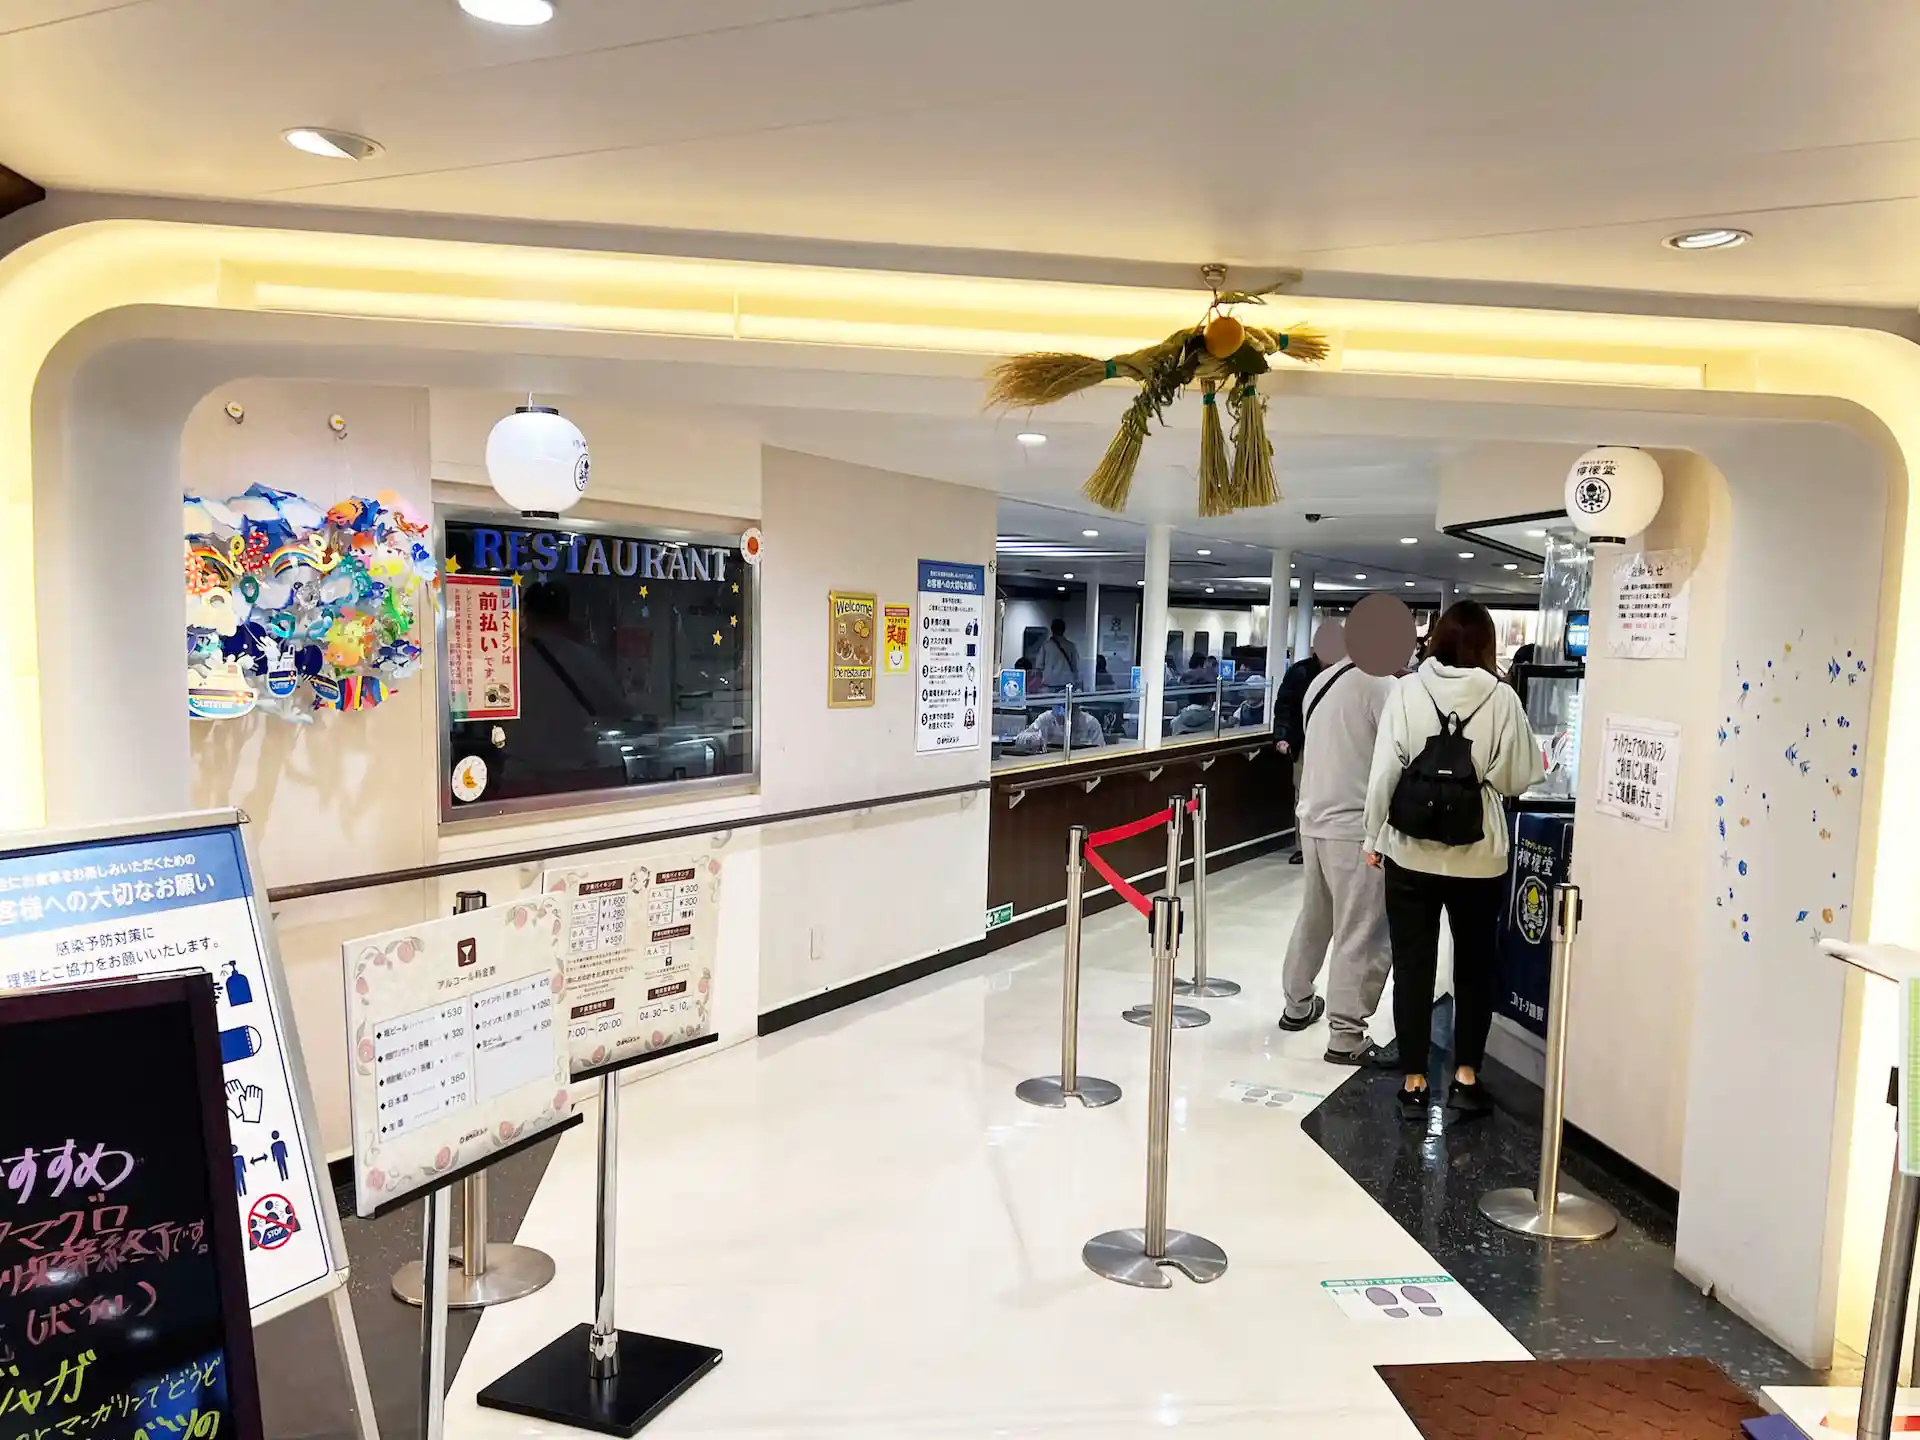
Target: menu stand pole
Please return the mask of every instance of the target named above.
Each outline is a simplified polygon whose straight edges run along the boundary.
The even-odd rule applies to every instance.
[[[594,1319],[569,1330],[477,1393],[479,1405],[603,1434],[631,1437],[722,1361],[722,1352],[716,1348],[618,1329],[615,1316],[615,1275],[618,1205],[619,1072],[603,1071],[599,1078],[600,1126],[596,1173],[597,1188]]]
[[[448,1306],[454,1309],[477,1309],[525,1297],[545,1287],[555,1276],[555,1262],[544,1251],[522,1245],[490,1242],[488,1173],[483,1169],[467,1177],[461,1185],[463,1238],[461,1246],[451,1251],[447,1261],[459,1267],[446,1286]],[[422,1305],[425,1291],[421,1272],[411,1261],[395,1272],[390,1285],[395,1298],[409,1305]],[[454,913],[460,914],[484,908],[488,902],[484,891],[459,891]]]
[[[421,1323],[421,1387],[418,1428],[421,1440],[441,1440],[444,1431],[447,1330],[448,1326],[447,1247],[451,1225],[450,1185],[437,1187],[423,1202],[422,1278],[424,1287]]]

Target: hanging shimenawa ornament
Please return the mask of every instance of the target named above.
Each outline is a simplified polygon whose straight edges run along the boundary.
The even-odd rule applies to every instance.
[[[1112,512],[1123,511],[1149,428],[1187,387],[1199,383],[1203,408],[1198,505],[1202,517],[1275,504],[1279,498],[1265,424],[1266,400],[1257,392],[1257,378],[1268,371],[1275,353],[1312,365],[1329,353],[1325,336],[1302,324],[1281,330],[1249,325],[1231,312],[1231,307],[1261,303],[1277,286],[1261,291],[1222,290],[1226,267],[1210,264],[1201,271],[1214,299],[1199,322],[1146,349],[1103,359],[1074,353],[1038,352],[1008,358],[989,369],[988,406],[1027,409],[1053,403],[1114,378],[1128,378],[1141,386],[1105,456],[1082,489],[1091,501]],[[1219,411],[1223,401],[1233,420],[1230,451]]]

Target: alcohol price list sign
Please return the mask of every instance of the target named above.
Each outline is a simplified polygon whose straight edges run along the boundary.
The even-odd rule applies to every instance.
[[[541,889],[561,900],[568,912],[566,1015],[572,1067],[575,1078],[708,1039],[713,1033],[711,995],[722,864],[716,853],[662,851],[621,863],[547,871]]]
[[[358,940],[344,945],[352,1050],[349,1073],[358,1213],[366,1217],[450,1180],[567,1122],[569,1116],[564,954],[567,916],[559,899],[543,895],[536,900],[481,909]]]
[[[205,974],[1,995],[0,999],[0,1172],[0,1434],[106,1440],[259,1440],[262,1430],[246,1285],[243,1231],[232,1204],[228,1129],[213,985]]]

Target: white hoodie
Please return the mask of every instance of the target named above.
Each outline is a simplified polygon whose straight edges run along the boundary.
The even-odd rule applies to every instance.
[[[1506,874],[1509,833],[1501,797],[1520,795],[1544,774],[1543,761],[1517,694],[1485,670],[1452,668],[1429,657],[1415,673],[1399,679],[1381,717],[1369,781],[1366,812],[1367,848],[1408,869],[1443,875],[1488,878]],[[1415,839],[1394,829],[1387,821],[1391,796],[1404,769],[1441,727],[1441,711],[1462,718],[1481,782],[1485,817],[1482,840],[1465,847]]]

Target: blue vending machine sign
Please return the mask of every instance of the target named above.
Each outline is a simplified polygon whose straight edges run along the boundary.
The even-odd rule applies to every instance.
[[[1553,888],[1568,880],[1574,819],[1570,814],[1523,811],[1514,816],[1506,905],[1499,932],[1497,1011],[1537,1035],[1545,1036],[1551,972],[1551,920]]]

